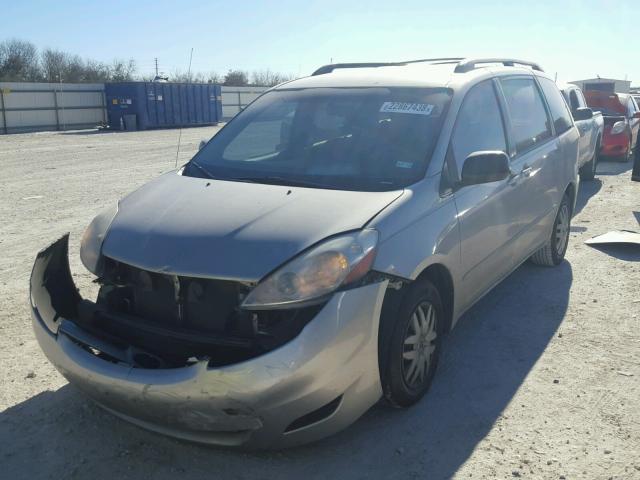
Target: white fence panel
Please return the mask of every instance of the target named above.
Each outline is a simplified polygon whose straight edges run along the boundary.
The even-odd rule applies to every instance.
[[[222,86],[222,100],[223,120],[229,120],[265,91],[269,89],[269,87],[242,87]]]
[[[45,130],[63,130],[93,127],[106,120],[104,97],[104,84],[35,83],[0,82],[0,133],[14,133]]]
[[[0,134],[47,130],[62,130],[90,128],[106,121],[106,113],[104,91],[104,84],[35,83],[0,82]],[[269,87],[230,87],[222,86],[222,107],[224,120],[230,119],[264,92]]]

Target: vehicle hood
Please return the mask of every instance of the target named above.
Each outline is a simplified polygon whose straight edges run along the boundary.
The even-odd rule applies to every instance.
[[[256,282],[301,251],[327,237],[347,231],[361,228],[378,213],[402,195],[402,191],[378,192],[356,192],[213,180],[182,176],[172,171],[147,184],[123,199],[102,245],[102,255],[147,270],[185,276],[204,277]]]

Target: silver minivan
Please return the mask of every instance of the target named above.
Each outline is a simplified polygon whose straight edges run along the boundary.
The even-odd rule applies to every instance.
[[[434,377],[442,338],[468,308],[527,259],[544,266],[558,265],[564,258],[577,189],[578,134],[567,106],[555,83],[535,64],[509,59],[434,59],[408,62],[328,65],[311,76],[286,83],[263,94],[215,135],[187,164],[148,183],[93,220],[81,240],[81,259],[101,287],[95,301],[81,298],[70,276],[66,235],[37,255],[30,283],[33,324],[38,341],[49,360],[70,381],[107,410],[144,428],[196,442],[255,448],[276,448],[312,441],[344,428],[382,398],[396,406],[407,407],[421,400]]]

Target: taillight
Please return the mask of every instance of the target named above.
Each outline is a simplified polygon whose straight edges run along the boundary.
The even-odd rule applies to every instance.
[[[623,133],[626,129],[627,124],[626,120],[622,120],[624,121],[619,121],[617,122],[613,125],[610,134],[615,135]]]

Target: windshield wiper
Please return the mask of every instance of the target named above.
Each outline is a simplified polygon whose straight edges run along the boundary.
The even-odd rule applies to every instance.
[[[266,176],[264,177],[231,177],[224,180],[227,180],[252,183],[256,183],[291,186],[318,188],[332,188],[330,185],[301,180],[292,179],[279,176]]]
[[[203,167],[196,162],[192,160],[186,165],[192,165],[194,166],[203,173],[210,179],[216,179],[212,174]]]

